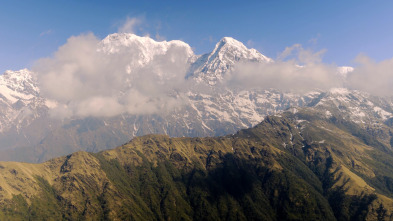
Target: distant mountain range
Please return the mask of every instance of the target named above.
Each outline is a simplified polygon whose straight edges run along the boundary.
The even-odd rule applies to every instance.
[[[142,69],[158,56],[177,59],[172,53],[173,50],[181,50],[183,59],[187,61],[188,67],[183,77],[193,84],[183,92],[181,105],[155,113],[137,114],[125,113],[109,117],[83,116],[74,116],[63,118],[51,117],[51,110],[57,106],[58,102],[45,96],[41,91],[36,75],[29,70],[9,71],[0,76],[0,160],[42,162],[51,158],[68,154],[80,150],[95,152],[123,144],[133,137],[148,134],[165,134],[173,137],[192,136],[216,136],[234,133],[240,129],[255,126],[267,116],[276,114],[291,107],[302,107],[307,106],[326,109],[330,113],[338,111],[363,127],[377,127],[392,117],[393,109],[392,101],[385,98],[374,97],[366,93],[344,89],[332,89],[328,91],[316,90],[301,94],[280,91],[276,89],[244,89],[227,87],[222,84],[225,74],[233,70],[236,64],[246,62],[266,64],[276,62],[253,49],[249,49],[240,42],[232,38],[226,37],[219,41],[212,52],[202,55],[195,55],[189,45],[181,41],[157,42],[150,38],[123,33],[110,35],[97,44],[97,51],[124,59],[128,62],[123,70],[131,75]],[[354,68],[348,67],[340,67],[336,74],[344,76]],[[175,91],[171,96],[177,96]]]

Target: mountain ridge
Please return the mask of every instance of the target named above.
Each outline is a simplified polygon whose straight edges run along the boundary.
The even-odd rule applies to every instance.
[[[62,217],[68,219],[123,219],[130,216],[136,219],[184,219],[191,220],[209,218],[224,220],[231,218],[245,220],[250,218],[275,220],[298,219],[309,220],[374,219],[391,220],[393,216],[393,192],[384,180],[393,180],[390,173],[393,169],[391,164],[380,167],[380,161],[385,162],[393,159],[393,148],[384,144],[380,147],[370,144],[379,140],[371,137],[369,141],[362,136],[366,131],[334,114],[328,118],[322,110],[307,107],[292,111],[287,111],[275,116],[267,116],[263,122],[252,128],[241,130],[235,134],[221,137],[191,138],[172,138],[165,135],[148,135],[135,138],[123,146],[98,153],[77,152],[67,156],[53,159],[41,164],[31,164],[11,162],[0,162],[0,204],[4,206],[0,212],[1,218],[20,217],[32,219],[47,217]]]

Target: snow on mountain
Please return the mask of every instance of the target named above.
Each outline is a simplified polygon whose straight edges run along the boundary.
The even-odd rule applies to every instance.
[[[349,66],[342,66],[337,68],[338,74],[342,76],[342,77],[346,77],[347,74],[354,71],[354,68]]]
[[[370,125],[375,124],[382,123],[389,119],[393,117],[393,108],[392,104],[389,100],[382,98],[373,96],[367,93],[359,91],[353,90],[349,90],[345,88],[332,88],[321,96],[314,100],[313,105],[319,109],[324,110],[329,110],[329,112],[336,113],[336,115],[339,115],[346,119],[350,120],[358,124],[365,125]]]
[[[171,47],[182,47],[186,48],[191,56],[194,54],[190,46],[186,43],[179,40],[165,41],[158,42],[153,39],[149,37],[143,37],[128,33],[117,33],[109,35],[100,42],[99,49],[107,53],[113,54],[116,53],[120,53],[123,51],[132,50],[137,51],[134,49],[141,50],[139,55],[143,59],[143,63],[152,60],[153,56],[160,54],[164,54]]]
[[[212,52],[202,55],[195,55],[189,45],[181,41],[165,41],[159,42],[147,37],[141,37],[131,34],[111,34],[101,41],[97,47],[97,51],[126,60],[128,65],[124,68],[129,74],[147,65],[158,56],[171,56],[171,50],[181,50],[190,65],[190,69],[185,76],[189,80],[206,86],[207,90],[192,88],[185,92],[184,105],[176,108],[171,111],[148,115],[137,115],[123,114],[119,116],[108,118],[83,118],[74,117],[57,121],[50,117],[48,110],[56,106],[56,102],[42,97],[36,80],[31,72],[25,69],[18,71],[8,71],[0,76],[0,142],[2,150],[13,149],[15,155],[9,155],[9,151],[4,153],[0,151],[0,160],[26,160],[32,162],[42,161],[52,157],[66,154],[79,150],[98,151],[124,143],[133,137],[150,133],[163,133],[172,136],[208,136],[230,134],[240,129],[253,126],[263,120],[265,116],[275,114],[294,106],[311,106],[322,109],[328,118],[333,113],[341,111],[348,118],[357,123],[382,122],[393,116],[393,103],[361,92],[344,89],[332,89],[326,92],[314,91],[303,95],[283,92],[274,89],[246,90],[239,91],[222,88],[219,84],[226,72],[231,70],[237,62],[273,62],[273,60],[263,55],[254,49],[249,49],[240,42],[232,38],[226,37],[219,41]],[[346,74],[354,69],[350,67],[339,67],[338,71],[344,78]],[[27,158],[17,153],[30,152],[31,157]]]
[[[213,95],[197,93],[189,93],[189,101],[191,105],[201,116],[201,118],[209,128],[216,128],[215,124],[227,122],[232,123],[236,129],[246,128],[254,126],[263,120],[265,116],[275,114],[292,106],[302,106],[319,96],[319,93],[312,93],[305,95],[300,95],[288,93],[283,93],[277,90],[270,89],[272,90],[261,90],[247,91],[243,90],[239,91],[235,91],[227,90],[218,94]]]
[[[130,62],[126,69],[129,74],[133,71],[136,71],[140,68],[152,61],[155,56],[160,55],[165,55],[168,51],[172,49],[179,48],[185,51],[185,56],[191,59],[195,56],[190,46],[186,43],[179,40],[165,41],[158,42],[149,37],[143,37],[128,33],[116,33],[108,36],[99,43],[97,50],[111,55],[118,55],[125,56]]]
[[[31,71],[25,69],[17,71],[7,71],[2,75],[0,75],[0,115],[1,113],[0,122],[0,131],[8,130],[13,127],[19,129],[33,120],[35,115],[37,115],[37,108],[43,106],[44,99],[39,97],[39,89]]]
[[[225,72],[232,70],[234,66],[237,62],[270,62],[274,61],[254,49],[249,49],[242,43],[230,37],[224,37],[218,42],[212,52],[204,55],[195,55],[190,46],[186,43],[178,40],[157,42],[149,37],[141,37],[133,34],[123,33],[116,33],[108,36],[100,42],[97,50],[112,55],[125,55],[130,62],[126,69],[128,73],[135,71],[144,66],[154,59],[155,56],[167,54],[170,49],[178,48],[185,50],[185,56],[191,66],[187,74],[187,78],[191,77],[195,79],[199,82],[207,83],[212,86],[223,79]]]
[[[32,73],[28,69],[24,69],[19,71],[7,71],[2,75],[0,77],[0,93],[3,97],[3,100],[13,104],[14,103],[20,100],[27,101],[38,95],[39,89],[34,81]]]
[[[232,38],[228,37],[224,37],[217,43],[213,51],[210,53],[199,56],[197,60],[192,64],[188,75],[196,78],[198,82],[204,82],[210,85],[214,85],[221,81],[225,72],[232,69],[236,62],[272,62],[273,60],[263,55],[254,49],[249,49],[242,43]]]

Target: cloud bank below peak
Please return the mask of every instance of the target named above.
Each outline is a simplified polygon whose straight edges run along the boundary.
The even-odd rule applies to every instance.
[[[264,64],[262,63],[241,63],[235,66],[235,70],[226,76],[226,82],[228,86],[235,87],[247,90],[248,89],[271,89],[269,88],[277,89],[284,92],[303,93],[318,89],[321,90],[326,90],[335,87],[343,87],[343,80],[337,74],[337,67],[333,65],[319,64],[310,64],[303,66],[299,66],[292,61],[283,62],[279,61],[277,62]]]
[[[297,44],[286,48],[277,58],[274,62],[263,63],[249,62],[241,62],[235,65],[234,69],[231,73],[227,74],[225,80],[227,84],[232,87],[237,87],[243,89],[256,89],[258,88],[267,89],[271,88],[278,89],[285,92],[304,93],[314,89],[325,90],[335,87],[342,87],[344,84],[343,76],[338,74],[338,67],[333,64],[326,64],[322,62],[322,57],[325,51],[325,50],[314,52],[308,49],[304,49],[301,45]]]
[[[235,60],[239,51],[231,51],[230,47],[226,47],[225,55],[218,53],[216,63],[210,65],[198,64],[199,59],[210,55],[195,56],[189,45],[180,41],[158,42],[148,37],[141,37],[127,33],[122,33],[110,35],[103,40],[99,39],[91,33],[72,37],[50,57],[38,60],[33,67],[33,71],[37,76],[39,86],[44,97],[57,102],[57,106],[52,109],[52,114],[57,117],[86,116],[111,117],[124,113],[135,114],[152,114],[165,112],[187,103],[187,92],[191,90],[197,93],[207,93],[213,87],[217,89],[237,89],[246,90],[275,88],[284,92],[305,93],[315,89],[326,90],[336,87],[346,87],[351,89],[362,90],[378,95],[391,96],[393,85],[392,79],[393,61],[389,60],[379,63],[374,62],[362,55],[357,59],[359,66],[354,70],[348,67],[340,68],[333,64],[326,64],[321,61],[325,50],[314,52],[297,44],[287,48],[279,55],[275,61],[268,62],[240,60]],[[199,76],[188,75],[191,69],[199,70],[194,65],[202,65],[212,69],[208,72],[214,74],[214,66],[229,67],[228,71],[223,76],[219,83],[213,86],[195,82],[195,78],[203,79],[203,72],[198,72]],[[136,22],[130,20],[129,29]],[[222,58],[227,59],[224,64]]]

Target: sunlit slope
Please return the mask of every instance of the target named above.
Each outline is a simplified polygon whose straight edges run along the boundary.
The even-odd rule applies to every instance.
[[[235,135],[212,138],[172,138],[162,135],[151,135],[135,138],[128,143],[115,149],[94,154],[83,152],[77,152],[66,157],[57,158],[41,164],[29,164],[10,162],[0,162],[0,187],[1,219],[64,220],[97,220],[101,219],[118,220],[248,220],[365,220],[390,220],[393,212],[393,157],[391,149],[384,141],[368,134],[367,130],[333,114],[326,117],[325,113],[312,108],[292,109],[280,115],[268,117],[254,128],[240,131]]]

